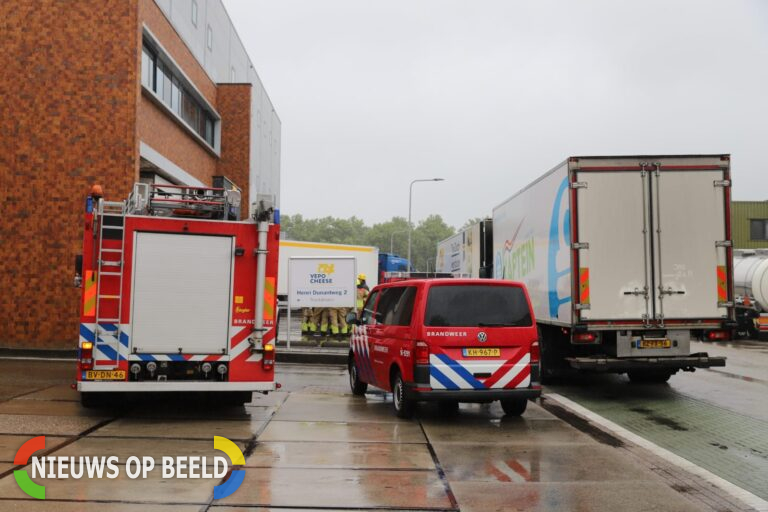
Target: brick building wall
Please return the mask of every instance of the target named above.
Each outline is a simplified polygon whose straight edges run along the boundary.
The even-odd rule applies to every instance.
[[[74,348],[78,333],[80,290],[73,287],[74,256],[81,253],[83,202],[92,183],[103,184],[106,200],[125,199],[139,175],[140,143],[144,141],[179,167],[209,186],[213,175],[224,174],[248,191],[251,84],[219,86],[212,81],[153,0],[37,0],[33,2],[0,2],[0,67],[0,241],[0,347],[33,348]],[[221,116],[221,159],[200,144],[143,93],[140,81],[142,33],[145,24]]]
[[[81,251],[83,201],[91,183],[105,183],[111,197],[123,197],[131,188],[137,169],[135,125],[137,69],[136,0],[65,1],[41,0],[33,2],[0,2],[1,43],[0,60],[0,96],[3,102],[0,120],[0,137],[4,142],[0,173],[3,181],[0,193],[0,346],[40,348],[74,346],[78,325],[80,290],[73,288],[74,256]]]
[[[138,111],[136,127],[137,131],[137,152],[139,141],[144,141],[167,158],[205,184],[210,185],[212,176],[216,174],[218,158],[194,139],[169,116],[163,109],[159,107],[142,92],[142,88],[137,84],[137,95]],[[215,84],[192,54],[179,35],[153,0],[139,0],[138,20],[136,36],[140,46],[144,24],[158,41],[182,69],[200,92],[213,107],[217,108],[217,88]],[[140,50],[137,54],[137,65],[140,70]]]
[[[241,215],[244,219],[248,213],[249,198],[248,193],[248,183],[250,167],[251,111],[251,103],[252,85],[247,84],[220,84],[218,91],[217,105],[219,113],[227,122],[223,124],[221,135],[221,157],[218,167],[218,174],[226,176],[242,188]]]

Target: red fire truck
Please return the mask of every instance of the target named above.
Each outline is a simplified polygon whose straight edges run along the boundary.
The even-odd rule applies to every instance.
[[[105,202],[97,185],[87,199],[84,228],[83,254],[76,259],[76,284],[82,288],[78,351],[77,386],[84,406],[96,405],[115,392],[218,392],[226,403],[248,403],[254,390],[265,393],[274,389],[274,352],[279,229],[278,215],[267,199],[255,202],[248,221],[239,221],[240,193],[235,190],[137,183],[126,202]]]

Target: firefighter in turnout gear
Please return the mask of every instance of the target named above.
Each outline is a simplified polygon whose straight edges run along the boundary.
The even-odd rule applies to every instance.
[[[307,336],[316,330],[316,324],[312,323],[313,313],[313,308],[302,308],[302,315],[301,332],[302,336]]]
[[[359,274],[357,281],[357,299],[356,304],[359,316],[361,314],[364,306],[369,294],[369,288],[365,281],[366,277],[365,274]]]

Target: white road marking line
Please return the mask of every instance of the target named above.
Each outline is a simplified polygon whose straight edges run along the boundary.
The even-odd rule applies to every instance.
[[[556,402],[623,439],[639,446],[690,473],[697,475],[726,493],[740,500],[749,506],[761,512],[768,512],[768,502],[746,490],[671,452],[593,412],[565,397],[555,393],[547,393],[544,397]]]

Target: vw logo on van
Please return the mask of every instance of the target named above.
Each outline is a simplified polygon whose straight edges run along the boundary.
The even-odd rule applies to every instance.
[[[477,340],[480,342],[486,342],[487,340],[487,333],[480,331],[477,336]]]

